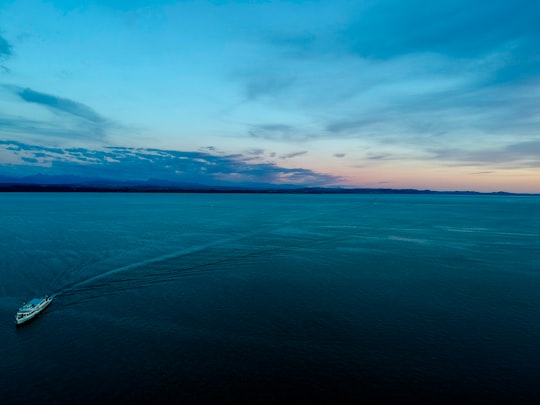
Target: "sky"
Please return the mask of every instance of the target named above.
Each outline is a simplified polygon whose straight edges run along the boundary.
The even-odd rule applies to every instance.
[[[62,175],[123,180],[161,180],[210,184],[288,184],[314,186],[527,192],[540,193],[540,1],[502,0],[483,1],[445,0],[286,1],[0,0],[0,176]]]

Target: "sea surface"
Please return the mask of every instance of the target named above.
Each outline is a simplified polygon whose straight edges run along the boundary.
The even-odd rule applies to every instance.
[[[227,403],[356,402],[364,400],[384,402],[513,401],[540,402],[540,196],[397,195],[146,194],[97,193],[1,193],[0,198],[0,403],[101,403],[105,401],[140,402]],[[46,293],[59,295],[45,312],[25,326],[15,327],[14,314],[23,302]]]

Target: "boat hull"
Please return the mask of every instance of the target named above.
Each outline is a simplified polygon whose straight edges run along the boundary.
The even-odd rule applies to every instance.
[[[39,306],[36,310],[23,317],[16,317],[15,322],[17,326],[22,325],[28,322],[33,319],[40,314],[49,306],[52,301],[54,297],[54,296],[48,298],[41,304]]]

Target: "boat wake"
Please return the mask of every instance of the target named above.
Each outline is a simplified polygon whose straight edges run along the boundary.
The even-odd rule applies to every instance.
[[[224,238],[206,243],[189,247],[173,252],[146,259],[115,268],[63,287],[56,294],[60,296],[78,296],[73,305],[81,301],[154,284],[168,282],[184,277],[199,275],[203,269],[216,271],[234,261],[241,261],[274,254],[288,250],[324,243],[341,238],[339,235],[316,232],[311,234],[302,234],[298,236],[287,234],[286,238],[272,233],[295,223],[311,220],[321,216],[316,215],[283,222],[274,226]],[[242,244],[241,249],[233,244],[243,240],[251,240],[249,244]],[[179,263],[167,263],[190,256],[190,260]],[[196,257],[201,252],[205,252],[205,257]],[[256,237],[263,239],[255,242]],[[211,252],[213,248],[220,252]],[[208,256],[216,259],[208,260]],[[229,249],[223,249],[229,245]]]
[[[160,256],[117,268],[89,278],[58,291],[56,295],[71,296],[77,296],[77,300],[65,305],[74,305],[84,301],[121,292],[150,286],[156,284],[171,282],[186,277],[199,276],[210,271],[215,272],[228,268],[235,263],[241,264],[245,260],[255,260],[308,246],[311,247],[317,244],[323,244],[339,238],[334,237],[321,240],[299,241],[279,246],[274,246],[240,254],[233,254],[226,257],[222,256],[213,260],[205,261],[184,265],[171,264],[167,262],[193,253],[198,253],[209,249],[218,243],[209,245],[204,248],[200,246],[179,253]],[[131,271],[137,269],[144,271],[140,272]],[[158,266],[164,263],[168,264]]]
[[[147,259],[116,268],[108,271],[91,277],[66,287],[59,292],[63,294],[96,282],[101,279],[104,279],[116,274],[125,272],[134,269],[152,264],[182,257],[191,254],[238,239],[239,238],[227,238],[222,240],[216,241],[209,243],[195,246],[171,253]]]

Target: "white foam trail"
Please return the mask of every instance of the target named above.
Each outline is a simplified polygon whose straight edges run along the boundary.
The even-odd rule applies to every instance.
[[[230,242],[237,241],[266,231],[266,232],[281,228],[290,224],[316,218],[322,215],[318,214],[308,217],[295,219],[273,226],[264,229],[260,229],[240,235],[237,235],[200,245],[198,245],[163,255],[147,259],[116,268],[89,278],[74,284],[57,292],[56,295],[61,295],[65,293],[76,289],[96,281],[119,273],[151,264],[161,262],[166,260],[173,259],[186,255],[204,250],[211,247],[224,244]],[[354,208],[349,208],[337,212],[344,212],[352,210]]]
[[[58,293],[64,293],[112,275],[136,268],[163,261],[180,257],[186,255],[204,250],[208,248],[244,238],[251,235],[253,233],[250,233],[218,240],[206,244],[198,245],[163,255],[147,259],[116,268],[103,273],[99,274],[77,283],[67,288]]]

